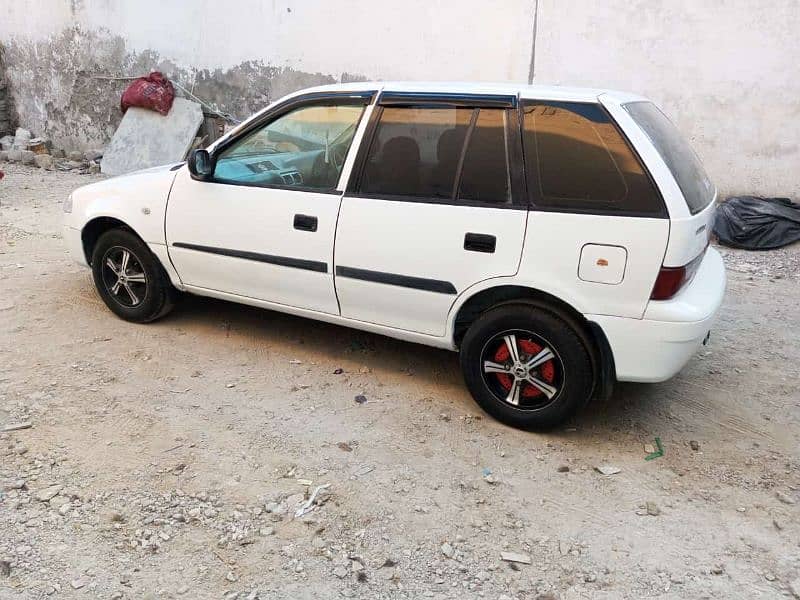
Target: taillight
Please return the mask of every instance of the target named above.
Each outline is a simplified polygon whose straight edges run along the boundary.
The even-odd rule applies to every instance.
[[[653,300],[667,300],[675,296],[684,286],[690,282],[696,273],[705,255],[705,248],[696,258],[686,265],[679,267],[662,267],[655,282],[650,299]]]

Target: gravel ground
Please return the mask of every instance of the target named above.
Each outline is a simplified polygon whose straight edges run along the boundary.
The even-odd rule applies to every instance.
[[[710,345],[673,380],[659,385],[619,385],[611,401],[592,404],[570,424],[547,435],[512,430],[481,414],[462,385],[455,354],[248,307],[187,296],[167,319],[143,327],[115,319],[95,294],[88,271],[69,261],[60,238],[61,201],[73,189],[98,177],[3,165],[7,176],[0,184],[0,426],[30,422],[30,428],[0,434],[0,599],[322,598],[563,599],[594,598],[800,598],[800,324],[799,247],[764,254],[725,250],[730,279],[727,297]],[[659,436],[666,455],[648,462],[643,459]],[[605,476],[595,469],[605,464],[620,472]]]

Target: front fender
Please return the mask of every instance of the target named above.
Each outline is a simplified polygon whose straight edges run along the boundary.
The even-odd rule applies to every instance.
[[[84,186],[72,193],[72,213],[67,215],[67,225],[80,231],[92,220],[103,217],[116,219],[124,223],[133,230],[148,244],[165,245],[165,218],[169,193],[177,172],[173,165],[146,170]]]

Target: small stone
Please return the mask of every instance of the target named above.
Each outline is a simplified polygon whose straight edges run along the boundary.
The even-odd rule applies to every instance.
[[[595,470],[604,475],[609,476],[620,473],[621,469],[615,466],[608,464],[603,464],[595,467]]]
[[[692,440],[689,442],[690,448],[694,451],[699,451],[700,447],[699,442],[695,441],[696,440]]]
[[[795,505],[795,500],[787,494],[781,491],[777,491],[776,496],[780,502],[789,505]]]
[[[341,566],[337,567],[333,570],[333,574],[340,579],[346,577],[348,573],[348,571],[345,567]]]
[[[59,507],[58,511],[61,516],[64,516],[68,514],[72,508],[72,504],[70,502],[66,502]]]
[[[11,573],[11,565],[10,561],[6,560],[0,560],[0,577],[9,577]]]
[[[660,515],[661,511],[657,504],[655,502],[649,501],[646,504],[646,508],[647,514],[652,516],[656,516]]]
[[[228,571],[225,577],[226,580],[230,582],[235,582],[239,579],[238,578],[232,571]]]
[[[718,565],[714,565],[711,569],[711,573],[715,575],[720,575],[724,573],[725,571],[724,565],[720,564],[716,564]]]
[[[27,446],[21,444],[16,446],[15,447],[14,449],[17,454],[22,455],[26,454],[29,450]]]
[[[124,515],[117,511],[111,511],[108,515],[108,520],[113,523],[121,523],[125,521]]]
[[[183,595],[187,593],[189,591],[190,587],[186,585],[182,585],[177,591],[178,596],[179,595]]]
[[[71,151],[66,154],[68,160],[78,162],[84,161],[84,153],[80,151]]]
[[[60,493],[62,489],[62,485],[56,484],[43,489],[38,491],[35,496],[36,499],[42,502],[45,502],[50,500]]]
[[[112,600],[121,600],[123,597],[123,593],[119,591],[117,591],[111,594],[110,599]]]
[[[557,468],[557,472],[562,473],[566,473],[570,471],[570,467],[567,465],[562,465]]]
[[[772,520],[773,526],[779,531],[783,531],[784,527],[783,523],[776,518],[773,518],[773,522]]]
[[[506,562],[526,564],[531,564],[532,560],[530,555],[526,554],[511,552],[500,552],[500,559]]]
[[[651,444],[647,443],[649,444],[644,444],[644,452],[648,454],[651,454],[655,452],[655,447]]]
[[[266,537],[271,536],[275,534],[275,529],[272,527],[264,527],[259,530],[260,535]]]
[[[446,543],[442,544],[441,549],[442,554],[448,558],[452,558],[455,554],[455,550],[452,545],[446,542]]]
[[[588,583],[592,583],[597,581],[597,575],[593,572],[589,573],[587,573],[584,577],[584,582]]]
[[[77,590],[83,588],[86,584],[87,586],[88,581],[85,577],[81,577],[79,578],[71,581],[70,583],[72,588]]]
[[[746,512],[746,508],[741,506],[736,508],[737,512],[741,513],[745,513]]]
[[[764,574],[764,578],[768,581],[772,581],[771,582],[776,580],[776,576],[772,573],[770,572],[768,572]]]
[[[101,172],[101,167],[99,164],[95,163],[91,163],[88,168],[88,172],[91,174],[97,174]]]
[[[364,404],[368,401],[366,396],[362,394],[358,394],[360,395],[356,395],[354,399],[356,403],[360,404]]]
[[[83,159],[89,162],[93,161],[97,161],[103,157],[103,151],[96,149],[91,149],[83,152]]]
[[[351,452],[353,449],[351,445],[347,442],[342,441],[337,443],[337,447],[341,450],[347,452]]]
[[[676,574],[672,574],[670,577],[670,582],[677,585],[681,585],[685,583],[685,579],[682,575]]]

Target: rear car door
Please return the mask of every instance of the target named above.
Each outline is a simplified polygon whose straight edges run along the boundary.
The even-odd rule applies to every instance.
[[[570,303],[583,313],[641,318],[646,308],[664,257],[670,233],[670,220],[660,192],[634,149],[615,121],[599,102],[575,102],[523,99],[521,105],[525,170],[532,207],[528,224],[522,272],[535,274],[536,280],[548,283],[548,291]]]
[[[444,336],[449,310],[458,294],[486,278],[514,275],[518,270],[527,219],[527,201],[523,192],[518,116],[515,96],[483,96],[423,95],[383,92],[373,113],[340,209],[334,260],[337,292],[343,317],[436,336]]]
[[[166,219],[166,231],[170,257],[183,283],[198,293],[224,293],[332,314],[339,313],[333,281],[332,264],[333,245],[341,193],[338,187],[341,171],[361,117],[372,96],[370,92],[362,94],[316,94],[291,100],[275,109],[215,150],[211,158],[215,164],[213,176],[207,180],[194,180],[185,168],[178,174],[170,194]]]

